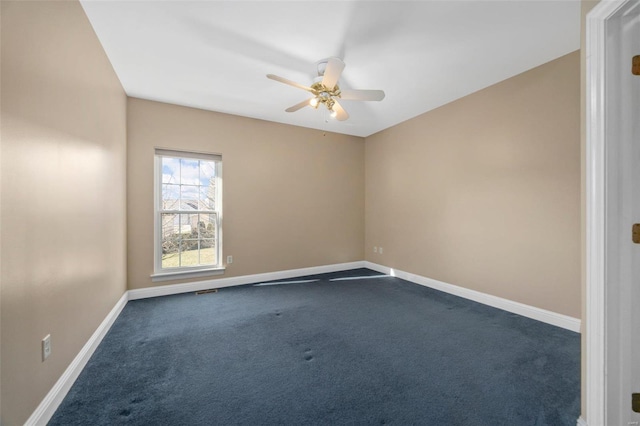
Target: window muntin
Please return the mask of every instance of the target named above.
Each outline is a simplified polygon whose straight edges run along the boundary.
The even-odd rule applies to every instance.
[[[216,155],[162,150],[156,150],[156,219],[155,270],[156,274],[221,268],[221,234],[220,230],[221,214],[221,157]]]

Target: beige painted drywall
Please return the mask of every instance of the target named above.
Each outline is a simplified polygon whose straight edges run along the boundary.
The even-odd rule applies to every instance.
[[[580,176],[579,53],[575,52],[366,138],[366,260],[577,318],[581,317],[580,256]],[[385,248],[383,254],[373,254],[373,246]]]
[[[366,161],[362,139],[136,99],[128,99],[129,287],[136,288],[168,283],[152,283],[152,168],[153,146],[223,153],[224,162],[224,252],[235,256],[224,277],[359,260],[364,257],[364,193],[367,199],[366,259],[578,317],[569,286],[539,286],[541,279],[579,275],[575,248],[580,234],[562,214],[576,209],[575,187],[579,187],[573,140],[577,130],[561,129],[575,122],[573,54],[366,139]],[[0,271],[1,288],[2,425],[21,424],[40,401],[124,290],[124,197],[125,97],[80,7],[76,2],[24,3],[20,5],[2,1],[2,118],[0,227],[2,235]],[[40,338],[51,331],[55,353],[46,363],[40,362]],[[535,272],[523,275],[513,262],[527,257],[522,269]],[[386,253],[374,256],[370,249],[374,240]],[[507,250],[513,246],[526,249],[520,254]],[[529,227],[518,233],[522,217]],[[481,221],[474,213],[489,215],[489,220]],[[435,261],[428,250],[440,251]],[[424,198],[428,189],[437,198]],[[505,198],[520,200],[514,207]],[[365,192],[365,164],[368,181]]]
[[[580,112],[581,122],[580,126],[581,146],[580,153],[581,163],[581,273],[581,311],[583,320],[581,324],[581,330],[583,338],[581,340],[581,380],[583,390],[586,384],[586,341],[585,334],[587,317],[586,312],[586,15],[600,2],[591,0],[581,0],[581,38],[580,61],[580,76],[581,80],[580,89]],[[586,420],[586,392],[581,392],[581,410],[583,418]]]
[[[1,375],[2,425],[9,426],[24,423],[126,290],[126,193],[126,96],[80,4],[76,1],[52,2],[19,2],[1,1],[2,56],[1,73],[2,154],[1,267]],[[46,362],[41,362],[41,339],[50,332],[52,339],[52,354]]]
[[[153,181],[154,147],[222,154],[223,160],[223,258],[231,254],[235,260],[219,278],[363,260],[364,238],[364,142],[362,138],[331,133],[139,99],[128,98],[128,209],[128,287],[132,289],[168,284],[172,282],[153,283],[149,277],[153,272]]]

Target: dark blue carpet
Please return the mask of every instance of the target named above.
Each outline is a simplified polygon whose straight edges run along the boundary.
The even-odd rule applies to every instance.
[[[292,279],[286,284],[247,286],[222,289],[215,293],[197,296],[192,293],[129,302],[50,421],[49,425],[103,425],[126,424],[149,425],[384,425],[575,425],[579,415],[580,387],[580,335],[562,329],[364,269]]]

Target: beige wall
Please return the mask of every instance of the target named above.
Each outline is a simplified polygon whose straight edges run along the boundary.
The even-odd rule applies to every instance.
[[[126,97],[78,2],[1,2],[1,126],[0,285],[1,424],[16,425],[25,421],[126,289],[168,284],[150,282],[153,269],[153,147],[161,147],[223,154],[224,254],[235,256],[224,277],[362,260],[367,260],[580,318],[580,173],[578,56],[576,52],[365,139],[341,135]],[[51,332],[54,353],[45,363],[40,360],[40,339]],[[373,245],[384,247],[384,254],[372,254]]]
[[[364,230],[364,142],[362,138],[319,131],[184,107],[130,98],[128,104],[128,285],[131,289],[168,284],[168,282],[152,283],[150,277],[153,272],[153,181],[154,147],[223,154],[223,242],[224,256],[233,255],[234,261],[219,278],[363,260]]]
[[[575,52],[374,135],[366,138],[366,260],[577,318],[581,317],[580,256],[580,176],[579,53]],[[384,247],[384,254],[373,254],[373,246]]]
[[[2,258],[1,281],[1,375],[2,425],[23,424],[126,290],[126,265],[125,248],[126,96],[81,7],[78,2],[2,2],[1,129]],[[41,361],[41,338],[50,333],[52,337],[52,354],[46,362]]]

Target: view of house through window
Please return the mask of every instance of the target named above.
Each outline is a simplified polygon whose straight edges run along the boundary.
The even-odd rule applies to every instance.
[[[220,183],[221,158],[215,155],[186,153],[172,151],[156,150],[156,224],[159,224],[156,235],[156,272],[163,272],[210,268],[219,266],[221,249],[220,244],[220,214],[221,210]]]

